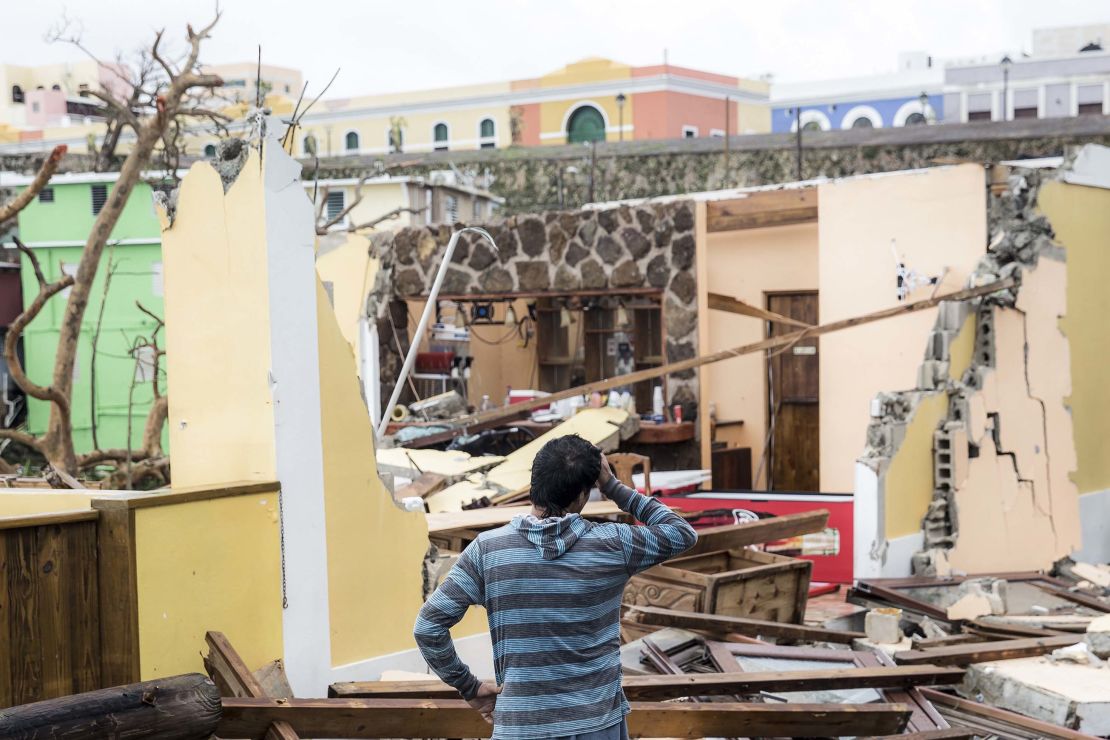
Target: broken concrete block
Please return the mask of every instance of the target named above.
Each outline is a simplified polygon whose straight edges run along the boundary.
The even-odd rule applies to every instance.
[[[1103,566],[1082,562],[1076,562],[1071,568],[1072,573],[1077,576],[1092,583],[1101,588],[1110,588],[1110,568]]]
[[[1022,658],[969,665],[960,693],[971,696],[980,695],[982,702],[1066,728],[1097,736],[1110,735],[1110,672],[1106,668],[1065,662],[1052,663],[1043,658]]]
[[[970,310],[968,302],[960,301],[946,301],[939,304],[938,311],[937,325],[939,329],[954,332],[958,332],[962,327]]]
[[[1056,649],[1049,654],[1048,659],[1050,663],[1068,662],[1083,665],[1088,665],[1097,666],[1102,662],[1092,651],[1087,642],[1078,642],[1075,644]]]
[[[950,346],[957,333],[956,331],[935,331],[930,335],[928,349],[928,358],[939,361],[947,361],[950,356]]]
[[[952,490],[959,489],[967,475],[968,459],[968,449],[967,436],[963,423],[947,422],[943,428],[934,432],[934,482],[937,489]]]
[[[904,637],[900,625],[902,610],[897,608],[883,607],[869,610],[865,616],[865,633],[870,642],[890,644],[900,642]]]
[[[1085,641],[1095,655],[1103,659],[1110,659],[1110,614],[1091,620],[1086,629]]]
[[[970,620],[989,615],[992,613],[990,600],[983,593],[967,593],[946,609],[946,617],[950,620]]]
[[[917,389],[922,390],[933,390],[937,389],[937,378],[942,376],[938,367],[941,363],[934,359],[927,359],[918,367]]]

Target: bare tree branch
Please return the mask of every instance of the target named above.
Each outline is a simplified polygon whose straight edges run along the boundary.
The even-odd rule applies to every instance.
[[[0,206],[0,226],[14,217],[34,199],[44,188],[57,169],[61,159],[67,153],[67,145],[62,144],[56,146],[40,168],[31,184],[17,195],[9,202]]]
[[[413,214],[420,214],[427,210],[427,206],[418,208],[404,207],[398,207],[368,222],[350,227],[348,231],[355,232],[367,229],[372,228],[385,221],[390,220],[406,213]]]
[[[27,433],[12,429],[6,429],[0,428],[0,439],[7,439],[35,450],[41,453],[41,448],[38,440],[33,436]]]

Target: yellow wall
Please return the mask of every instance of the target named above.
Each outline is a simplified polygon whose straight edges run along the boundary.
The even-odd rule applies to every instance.
[[[706,280],[699,283],[699,292],[724,294],[756,306],[766,307],[766,293],[780,291],[807,291],[817,289],[817,224],[811,223],[777,227],[706,234]],[[710,403],[715,406],[718,421],[744,420],[743,426],[718,427],[717,438],[735,446],[752,448],[753,477],[762,457],[767,427],[767,407],[764,357],[760,354],[751,354],[701,368],[700,418],[707,419]],[[717,310],[703,312],[708,319],[700,323],[709,329],[698,352],[705,354],[761,340],[765,335],[764,322],[758,319]],[[708,456],[709,436],[703,432],[703,456]]]
[[[332,307],[341,333],[357,357],[359,345],[359,321],[365,309],[366,297],[373,287],[380,260],[369,256],[370,241],[364,236],[348,233],[327,237],[322,237],[320,241],[331,240],[343,240],[341,245],[318,257],[316,264],[317,273],[321,281],[331,284]]]
[[[219,176],[210,164],[195,163],[179,188],[178,213],[219,215],[208,218],[192,217],[179,219],[163,232],[163,259],[165,264],[167,371],[172,387],[169,403],[169,429],[175,487],[250,480],[275,480],[276,472],[274,454],[272,401],[267,384],[258,380],[267,377],[270,369],[267,264],[262,186],[260,177],[239,177],[225,195]],[[258,152],[253,149],[245,169],[259,171]]]
[[[135,530],[141,679],[145,680],[189,672],[204,672],[201,656],[206,630],[223,631],[252,670],[283,655],[280,554],[277,493],[265,493],[135,509]]]
[[[883,499],[885,503],[885,536],[888,540],[921,532],[922,519],[933,496],[934,486],[933,434],[941,420],[947,416],[948,396],[946,392],[923,394],[907,425],[905,437],[892,459],[883,479]]]
[[[1110,488],[1110,436],[1106,432],[1110,409],[1110,384],[1106,380],[1105,362],[1110,355],[1110,326],[1106,323],[1110,312],[1110,291],[1106,290],[1105,279],[1110,273],[1110,190],[1053,182],[1044,183],[1039,195],[1039,208],[1049,219],[1056,234],[1056,241],[1065,248],[1067,264],[1067,311],[1060,323],[1070,345],[1072,391],[1068,400],[1074,431],[1078,468],[1072,476],[1081,494]]]
[[[90,500],[93,494],[67,492],[54,489],[12,489],[10,490],[0,490],[0,517],[26,516],[90,508]]]
[[[395,504],[377,474],[372,428],[359,388],[351,349],[341,334],[322,287],[318,283],[317,300],[322,443],[327,536],[332,664],[336,666],[415,647],[411,630],[423,599],[420,565],[428,545],[426,520],[422,514],[405,512]]]
[[[822,324],[897,306],[895,265],[890,242],[895,238],[897,252],[910,268],[934,277],[948,271],[937,293],[959,290],[986,248],[985,177],[980,165],[962,165],[914,172],[840,180],[819,186],[819,311]],[[865,446],[870,400],[879,392],[915,388],[925,340],[933,329],[937,308],[828,334],[820,339],[820,429],[821,491],[844,492],[853,490],[855,461]],[[927,298],[935,289],[929,285],[910,294],[909,301]]]
[[[732,134],[767,133],[771,132],[771,110],[769,105],[765,103],[737,103],[737,110],[738,124]]]
[[[976,316],[974,311],[970,311],[965,319],[956,336],[949,344],[949,377],[953,380],[960,380],[965,372],[970,368],[975,348]]]
[[[601,81],[631,79],[632,70],[630,66],[604,59],[593,58],[572,64],[539,79],[540,88],[548,88],[587,84]],[[544,138],[540,144],[553,145],[566,143],[566,122],[571,111],[585,102],[579,97],[558,101],[540,103],[540,134],[561,134],[557,137]],[[604,112],[608,126],[614,127],[618,125],[621,114],[614,94],[589,98],[589,102],[593,103]],[[629,95],[624,105],[623,120],[626,126],[633,123],[633,96]],[[617,139],[617,134],[607,134],[605,139]]]
[[[509,105],[490,105],[480,107],[422,113],[412,112],[404,115],[404,151],[432,151],[434,144],[433,128],[438,122],[447,123],[449,130],[449,148],[461,150],[478,149],[479,122],[486,117],[494,120],[498,147],[507,147],[511,142]],[[293,154],[300,156],[304,155],[303,140],[306,134],[315,135],[320,156],[345,154],[345,136],[348,131],[357,131],[360,137],[360,149],[367,152],[386,152],[388,145],[388,133],[390,129],[390,116],[366,116],[331,122],[309,122],[298,132]]]

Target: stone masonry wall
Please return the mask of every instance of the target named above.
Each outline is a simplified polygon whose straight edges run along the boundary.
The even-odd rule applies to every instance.
[[[478,234],[462,234],[441,290],[446,294],[492,295],[520,291],[562,294],[579,290],[609,290],[618,295],[621,289],[658,288],[663,292],[666,361],[673,362],[697,355],[694,208],[689,200],[621,207],[604,210],[553,211],[472,225],[486,227],[498,246],[497,253]],[[428,295],[454,226],[431,225],[372,235],[372,245],[381,262],[379,290],[389,291],[392,300]],[[668,403],[683,405],[684,420],[696,419],[698,390],[695,370],[666,376]],[[391,301],[378,299],[376,311],[385,322],[379,326],[383,387],[396,375],[401,361],[385,314]]]

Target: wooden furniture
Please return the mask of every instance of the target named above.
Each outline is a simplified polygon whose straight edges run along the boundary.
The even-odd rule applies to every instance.
[[[715,450],[711,453],[712,491],[750,491],[752,487],[752,464],[751,447],[738,447]]]
[[[624,591],[624,603],[639,606],[657,606],[662,608],[791,623],[801,623],[804,616],[812,562],[753,550],[735,549],[674,559],[666,566],[656,566],[632,578]]]
[[[635,488],[633,481],[633,474],[636,467],[642,467],[644,474],[644,491],[645,495],[651,495],[652,491],[650,482],[651,462],[649,457],[633,453],[616,453],[606,456],[612,467],[614,476],[627,486]]]

